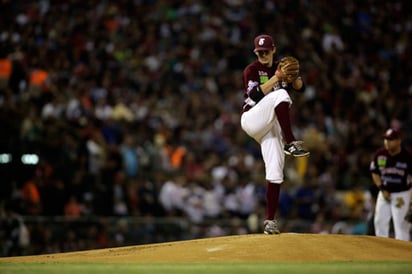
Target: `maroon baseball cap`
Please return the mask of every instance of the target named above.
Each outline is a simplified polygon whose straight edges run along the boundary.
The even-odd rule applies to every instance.
[[[256,51],[265,50],[272,50],[274,47],[274,43],[272,37],[269,35],[263,34],[256,37],[255,36],[254,42],[255,50],[254,48],[255,53]]]
[[[392,129],[390,128],[386,130],[384,136],[383,135],[384,139],[392,140],[399,139],[400,139],[400,134],[398,130]]]

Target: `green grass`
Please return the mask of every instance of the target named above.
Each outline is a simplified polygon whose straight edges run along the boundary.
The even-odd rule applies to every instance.
[[[412,261],[410,262],[344,262],[322,263],[175,263],[171,264],[167,263],[144,264],[136,263],[113,264],[109,263],[102,264],[94,263],[0,263],[0,274],[18,274],[22,273],[33,274],[49,274],[53,273],[64,274],[95,274],[99,273],[116,274],[127,274],[131,273],[136,274],[183,274],[187,273],[206,274],[243,274],[247,273],[268,274],[278,273],[285,274],[301,274],[305,273],[330,274],[387,274],[412,273]]]

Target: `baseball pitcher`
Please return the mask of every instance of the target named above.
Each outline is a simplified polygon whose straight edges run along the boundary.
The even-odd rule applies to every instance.
[[[277,62],[274,59],[276,48],[271,36],[265,34],[257,36],[254,40],[254,52],[258,59],[246,67],[243,72],[244,94],[243,111],[241,117],[241,126],[243,130],[260,144],[262,156],[265,165],[266,181],[266,219],[264,223],[264,234],[276,234],[280,233],[275,217],[279,197],[280,185],[283,181],[283,171],[285,159],[285,154],[300,157],[308,156],[309,152],[302,147],[302,141],[297,141],[292,133],[289,110],[292,102],[288,92],[293,90],[303,92],[304,85],[299,73],[299,61],[293,57],[286,57]]]

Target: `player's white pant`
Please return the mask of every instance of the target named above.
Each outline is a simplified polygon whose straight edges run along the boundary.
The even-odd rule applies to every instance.
[[[395,237],[396,239],[410,241],[410,234],[411,224],[404,219],[408,211],[411,198],[411,190],[408,191],[401,192],[395,193],[391,193],[391,198],[390,202],[386,201],[383,196],[381,190],[378,195],[375,210],[374,222],[375,230],[375,235],[383,237],[389,237],[390,223],[392,217],[393,224]]]
[[[261,148],[262,156],[265,166],[266,180],[276,183],[283,183],[283,172],[285,157],[283,149],[282,132],[275,113],[275,107],[282,102],[287,102],[292,105],[292,101],[286,90],[282,89],[279,89],[268,94],[257,104],[248,111],[243,113],[241,117],[241,126],[243,130],[260,144]]]

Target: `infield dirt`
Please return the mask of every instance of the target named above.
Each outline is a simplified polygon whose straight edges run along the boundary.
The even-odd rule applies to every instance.
[[[40,262],[44,263],[59,262],[89,262],[125,263],[180,262],[290,262],[375,261],[412,261],[412,242],[401,241],[389,238],[383,238],[371,236],[340,235],[324,234],[303,234],[285,233],[278,235],[250,234],[249,235],[229,236],[173,242],[91,250],[74,252],[29,256],[0,258],[0,262]]]

